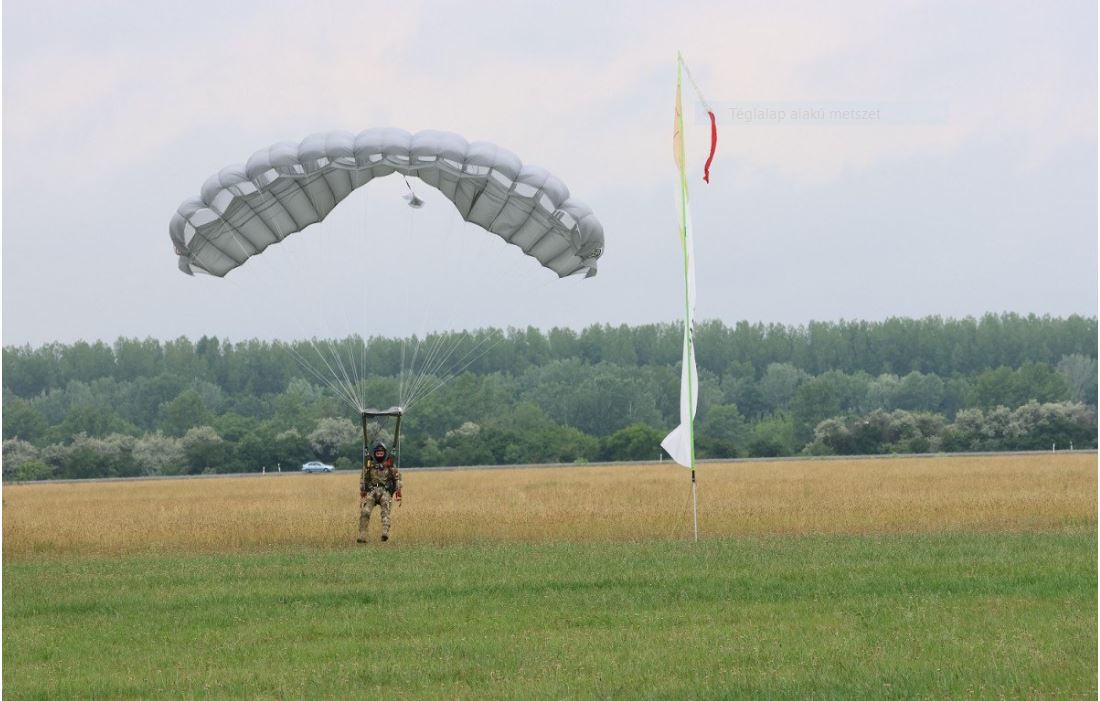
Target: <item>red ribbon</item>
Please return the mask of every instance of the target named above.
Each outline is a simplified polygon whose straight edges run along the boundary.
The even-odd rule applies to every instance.
[[[717,143],[717,137],[716,118],[713,111],[708,111],[711,127],[711,140],[710,151],[704,167],[704,181],[709,184],[710,168],[715,154]]]

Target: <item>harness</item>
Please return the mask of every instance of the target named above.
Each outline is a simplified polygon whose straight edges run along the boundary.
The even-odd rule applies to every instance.
[[[396,492],[396,479],[391,470],[384,467],[379,469],[373,465],[367,468],[367,486],[369,491],[383,490],[392,495]]]

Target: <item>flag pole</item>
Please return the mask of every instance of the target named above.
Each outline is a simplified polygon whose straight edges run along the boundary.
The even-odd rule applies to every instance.
[[[684,272],[684,311],[683,350],[680,401],[681,423],[662,440],[661,445],[677,463],[691,470],[691,487],[693,510],[693,535],[695,542],[699,539],[694,420],[698,399],[698,380],[694,349],[695,271],[690,203],[685,160],[685,142],[682,103],[683,80],[685,76],[706,110],[711,124],[711,139],[710,150],[704,169],[704,181],[709,183],[710,170],[717,143],[717,131],[715,114],[703,97],[681,55],[677,51],[677,75],[673,143],[674,158],[678,172],[678,201],[680,212],[679,230]]]
[[[690,376],[694,371],[694,360],[693,337],[693,316],[690,279],[691,274],[688,232],[688,215],[689,199],[686,172],[683,118],[682,109],[682,85],[683,61],[682,56],[678,51],[677,55],[676,132],[680,187],[680,235],[683,258],[685,314],[684,320],[685,366],[683,372],[690,374],[686,385],[687,395],[687,405],[690,409],[684,418],[686,422],[691,476],[691,488],[693,507],[693,540],[698,542],[698,509],[695,448],[694,443],[694,377]]]

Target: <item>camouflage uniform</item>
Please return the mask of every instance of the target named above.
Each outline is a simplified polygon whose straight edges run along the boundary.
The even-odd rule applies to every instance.
[[[371,513],[376,505],[380,506],[382,525],[381,538],[386,541],[391,525],[391,513],[393,502],[393,495],[401,489],[402,484],[400,471],[396,466],[377,463],[369,457],[365,462],[360,481],[360,494],[359,541],[365,541]]]

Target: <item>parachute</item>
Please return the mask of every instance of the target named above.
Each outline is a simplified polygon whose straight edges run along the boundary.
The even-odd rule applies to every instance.
[[[221,278],[270,246],[322,220],[355,189],[392,173],[416,177],[437,189],[453,203],[462,218],[500,237],[561,277],[582,273],[594,277],[604,244],[603,229],[589,207],[571,197],[567,186],[540,166],[524,165],[514,153],[488,142],[469,143],[457,134],[432,130],[410,134],[400,129],[369,129],[356,134],[340,131],[313,134],[297,144],[284,141],[258,151],[243,165],[229,165],[203,183],[200,196],[183,201],[168,226],[180,269],[189,275],[199,271]],[[413,193],[408,204],[417,208],[422,202]]]

